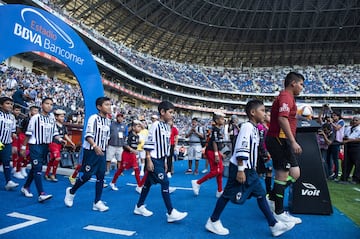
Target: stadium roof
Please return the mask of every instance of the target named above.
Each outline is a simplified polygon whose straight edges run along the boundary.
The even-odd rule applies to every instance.
[[[360,63],[360,1],[356,0],[110,0],[54,0],[53,3],[65,10],[74,18],[95,29],[114,41],[119,42],[131,48],[160,58],[195,64],[235,67],[246,66],[267,66],[280,65],[349,64]]]

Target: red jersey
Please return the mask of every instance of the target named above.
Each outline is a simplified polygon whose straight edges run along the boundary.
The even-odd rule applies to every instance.
[[[175,145],[175,136],[179,135],[178,134],[178,131],[176,127],[174,126],[171,127],[170,141],[170,145]]]
[[[281,91],[279,95],[275,100],[272,105],[271,112],[270,126],[267,135],[269,136],[282,138],[286,138],[286,136],[284,132],[280,127],[278,120],[278,117],[287,117],[290,125],[291,131],[295,138],[297,123],[296,115],[297,111],[297,108],[294,97],[289,92],[285,91]]]

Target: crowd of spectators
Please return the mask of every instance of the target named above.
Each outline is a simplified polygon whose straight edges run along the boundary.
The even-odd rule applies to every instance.
[[[38,75],[34,73],[30,72],[26,69],[21,70],[13,67],[9,67],[5,64],[1,64],[0,73],[0,77],[1,81],[0,86],[0,96],[5,96],[12,97],[15,104],[22,106],[23,112],[25,112],[30,105],[35,105],[40,107],[42,99],[46,97],[50,97],[53,98],[54,104],[54,109],[61,108],[67,112],[67,117],[69,122],[83,124],[84,107],[84,103],[81,90],[78,84],[70,84],[56,78],[55,77],[51,78],[44,74]]]
[[[102,45],[119,56],[119,58],[124,59],[134,66],[158,78],[179,83],[188,86],[190,85],[205,88],[237,92],[268,93],[277,93],[283,86],[283,80],[286,74],[290,71],[297,71],[305,76],[305,85],[304,94],[355,94],[360,88],[360,65],[344,66],[324,66],[304,67],[300,66],[286,67],[247,68],[235,69],[230,69],[218,67],[208,67],[177,62],[156,58],[149,55],[138,52],[112,40],[107,38],[94,29],[89,27],[75,19],[67,12],[58,7],[50,1],[46,1],[47,6],[61,16],[65,17],[67,22],[80,28],[89,37],[93,38]]]

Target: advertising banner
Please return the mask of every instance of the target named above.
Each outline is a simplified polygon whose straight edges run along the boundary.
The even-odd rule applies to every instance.
[[[84,99],[85,109],[85,121],[91,114],[98,113],[95,104],[95,99],[104,95],[104,91],[99,71],[95,62],[87,46],[74,30],[64,22],[50,13],[43,10],[29,6],[21,5],[10,4],[0,6],[0,62],[16,54],[28,52],[43,52],[55,57],[67,65],[77,79],[80,85]]]

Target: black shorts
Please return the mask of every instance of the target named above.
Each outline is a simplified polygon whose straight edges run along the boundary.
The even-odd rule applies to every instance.
[[[296,157],[291,148],[290,142],[286,139],[282,138],[267,136],[266,139],[266,145],[267,149],[269,152],[273,161],[273,166],[275,170],[280,170],[289,171],[290,168],[299,166]]]

